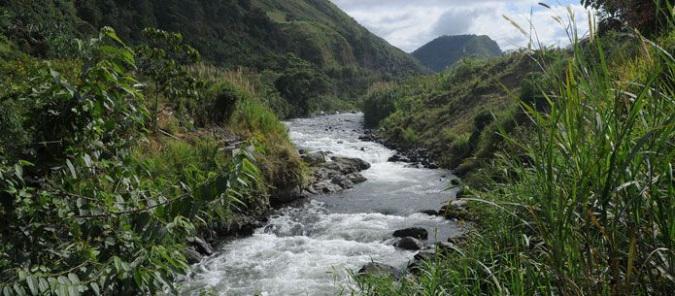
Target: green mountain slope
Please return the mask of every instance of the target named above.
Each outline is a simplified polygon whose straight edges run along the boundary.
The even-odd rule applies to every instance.
[[[484,57],[492,57],[501,55],[502,51],[497,43],[489,37],[484,35],[479,36],[475,35],[458,35],[456,36],[442,36],[432,41],[413,52],[412,55],[420,61],[424,65],[430,69],[439,72],[454,64],[462,58],[467,56]]]
[[[64,56],[68,51],[68,39],[93,35],[101,26],[112,26],[123,39],[138,43],[143,41],[142,31],[146,26],[182,33],[187,41],[201,53],[205,61],[228,68],[243,66],[258,71],[271,70],[279,74],[290,68],[301,66],[319,72],[310,76],[320,77],[328,82],[327,90],[319,94],[324,97],[354,98],[362,95],[373,81],[395,79],[422,72],[424,68],[410,56],[369,32],[328,0],[153,0],[126,1],[122,0],[64,1],[60,2],[41,0],[37,1],[0,1],[0,5],[7,9],[3,31],[8,32],[7,36],[26,51],[38,56]]]

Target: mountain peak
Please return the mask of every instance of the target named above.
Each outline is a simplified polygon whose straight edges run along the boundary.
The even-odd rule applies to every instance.
[[[438,72],[442,71],[456,62],[465,57],[472,56],[485,57],[500,56],[502,52],[498,44],[488,36],[484,35],[465,34],[463,35],[448,35],[440,36],[413,52],[412,55],[428,68]]]

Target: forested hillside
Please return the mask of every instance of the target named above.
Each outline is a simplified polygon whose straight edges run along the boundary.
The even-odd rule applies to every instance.
[[[497,43],[489,37],[484,35],[480,36],[472,35],[459,35],[455,36],[442,36],[426,44],[415,51],[411,54],[425,66],[437,72],[440,72],[453,65],[461,59],[467,57],[481,57],[488,58],[501,55],[502,51]]]
[[[103,26],[112,26],[121,37],[133,44],[145,42],[141,31],[148,26],[182,34],[187,42],[201,52],[205,61],[225,68],[244,67],[265,74],[265,80],[274,85],[278,92],[291,106],[275,108],[282,117],[304,115],[324,109],[339,109],[354,108],[349,101],[361,95],[373,81],[397,79],[421,72],[422,68],[413,58],[368,31],[327,0],[301,0],[279,1],[266,0],[170,1],[149,0],[137,1],[96,0],[92,1],[4,1],[1,7],[6,10],[2,15],[2,31],[23,50],[36,56],[49,57],[63,57],[72,53],[74,47],[69,41],[76,37],[84,37],[96,32]],[[302,90],[302,84],[314,85],[311,90]]]

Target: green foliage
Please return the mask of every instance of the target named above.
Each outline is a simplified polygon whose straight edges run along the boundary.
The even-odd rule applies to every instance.
[[[468,57],[479,57],[488,58],[498,56],[503,54],[498,44],[487,36],[465,35],[459,35],[457,36],[442,36],[430,42],[413,52],[412,55],[428,68],[436,72],[440,72],[446,69],[462,59]]]
[[[275,86],[283,98],[285,98],[290,104],[298,107],[293,116],[307,116],[318,109],[313,108],[314,102],[317,98],[328,93],[330,89],[330,84],[328,78],[310,64],[291,56],[285,66],[285,70],[275,82]]]
[[[137,72],[135,52],[120,40],[112,29],[104,28],[98,37],[80,45],[79,63],[61,62],[57,63],[16,61],[7,64],[19,72],[9,82],[14,84],[2,92],[1,132],[0,190],[0,291],[6,295],[152,294],[174,290],[174,277],[188,268],[183,254],[187,238],[216,225],[221,225],[232,219],[232,214],[267,203],[262,172],[257,167],[253,148],[234,151],[231,157],[225,157],[215,140],[199,139],[192,144],[176,140],[152,146],[154,139],[144,144],[146,112],[141,85],[135,76]],[[56,69],[68,66],[69,75],[61,75]]]
[[[673,2],[669,0],[581,0],[582,4],[602,11],[605,15],[604,24],[609,30],[614,29],[620,29],[620,22],[625,21],[629,27],[638,29],[647,34],[663,33],[674,24],[673,20],[675,17],[673,9]]]
[[[522,52],[516,52],[490,60],[478,59],[463,59],[444,72],[436,75],[416,78],[395,86],[390,86],[370,93],[364,101],[365,119],[369,126],[380,126],[381,134],[388,143],[404,148],[417,147],[424,147],[447,167],[455,168],[468,158],[476,156],[483,145],[483,132],[496,132],[495,122],[506,121],[500,116],[509,116],[503,110],[512,110],[518,106],[518,101],[508,89],[517,89],[530,73],[537,72],[531,59]],[[481,158],[489,158],[493,155],[486,149],[480,154]],[[518,117],[519,121],[516,125],[526,124],[527,118]],[[560,54],[550,54],[546,61],[557,58]],[[465,140],[467,133],[470,137],[463,142],[456,139]]]
[[[675,61],[672,56],[672,32],[656,41],[650,41],[637,34],[631,38],[638,48],[639,56],[618,60],[607,55],[613,46],[622,46],[622,40],[595,39],[582,43],[573,35],[572,57],[561,63],[538,62],[548,66],[544,75],[531,78],[522,85],[541,90],[523,89],[522,111],[510,111],[500,116],[486,131],[495,127],[511,148],[498,150],[497,160],[492,162],[488,173],[481,175],[483,188],[469,188],[469,209],[479,218],[477,231],[470,233],[468,242],[460,247],[460,251],[427,263],[415,281],[377,280],[363,283],[368,295],[670,295],[675,284],[673,276],[675,214],[673,172],[675,128],[675,87]],[[524,115],[532,119],[532,127],[523,133],[507,129],[511,120]],[[546,101],[544,109],[532,103],[532,98]]]
[[[171,106],[181,114],[185,113],[185,104],[198,99],[199,95],[199,82],[189,75],[186,66],[198,62],[200,58],[199,53],[189,45],[184,44],[182,34],[172,33],[152,28],[148,28],[142,31],[146,42],[138,48],[139,64],[139,72],[151,80],[154,85],[152,92],[154,103],[152,110],[153,128],[158,129],[157,119],[159,115],[160,97],[168,98]]]

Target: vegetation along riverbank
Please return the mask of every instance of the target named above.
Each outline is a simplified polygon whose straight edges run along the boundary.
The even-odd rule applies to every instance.
[[[577,29],[588,24],[575,24],[573,15],[559,21],[567,25],[571,48],[557,49],[542,47],[514,52],[489,60],[465,60],[437,75],[416,78],[400,85],[382,84],[372,88],[364,104],[367,122],[378,129],[376,137],[389,144],[410,151],[422,151],[465,177],[470,218],[479,227],[453,251],[428,258],[416,277],[395,281],[382,276],[362,280],[362,289],[373,295],[556,295],[669,295],[674,285],[673,218],[675,213],[673,173],[675,118],[673,7],[660,0],[641,8],[616,1],[587,1],[597,7],[622,12],[600,20],[599,28],[582,37]]]

